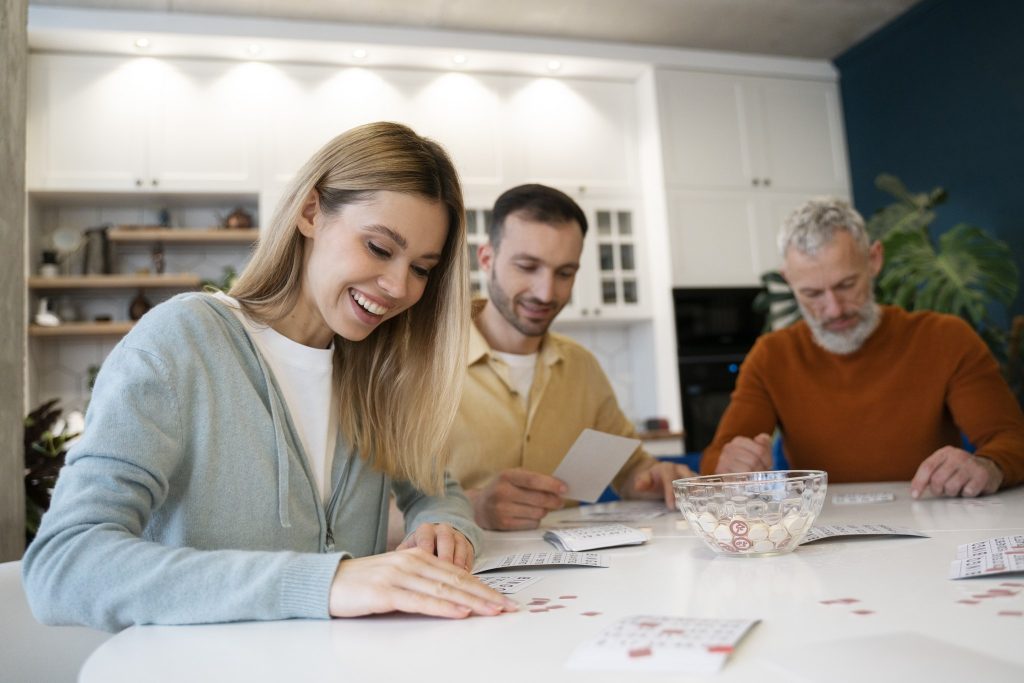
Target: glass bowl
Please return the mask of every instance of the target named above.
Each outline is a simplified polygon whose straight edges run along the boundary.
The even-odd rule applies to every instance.
[[[735,556],[751,557],[776,555],[792,551],[810,528],[824,503],[827,486],[827,473],[819,470],[781,470],[701,476],[675,480],[673,484],[677,505],[696,534],[716,553]]]

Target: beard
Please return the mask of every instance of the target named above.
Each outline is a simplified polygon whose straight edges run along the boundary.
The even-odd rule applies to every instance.
[[[537,337],[544,336],[557,315],[565,304],[559,304],[555,302],[543,302],[534,298],[523,298],[522,302],[531,305],[553,307],[553,312],[547,320],[537,322],[520,317],[516,312],[515,308],[516,300],[508,296],[507,292],[498,282],[495,271],[492,271],[488,286],[488,298],[505,320],[520,333],[529,337]]]
[[[828,321],[823,322],[814,318],[806,308],[798,302],[803,317],[811,331],[815,343],[827,351],[840,355],[847,355],[857,351],[876,329],[881,321],[881,309],[874,299],[872,292],[866,301],[855,313],[859,321],[853,328],[840,332],[829,331],[825,326]]]

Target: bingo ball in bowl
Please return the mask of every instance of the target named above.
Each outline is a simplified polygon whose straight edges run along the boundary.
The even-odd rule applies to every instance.
[[[824,503],[827,485],[827,473],[819,470],[782,470],[702,476],[680,479],[673,482],[677,505],[696,534],[716,553],[746,557],[777,555],[792,551],[810,528]]]

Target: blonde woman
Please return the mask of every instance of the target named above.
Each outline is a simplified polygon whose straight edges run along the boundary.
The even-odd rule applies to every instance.
[[[72,449],[37,537],[24,557],[24,582],[33,611],[41,621],[116,630],[134,624],[357,616],[394,610],[449,617],[497,614],[515,605],[468,575],[478,534],[466,499],[445,476],[443,444],[457,408],[468,319],[467,268],[462,197],[455,170],[443,149],[400,124],[375,123],[350,130],[328,143],[298,173],[249,264],[229,294],[185,294],[151,310],[111,353],[97,379],[83,437]],[[411,532],[396,552],[385,553],[389,494],[393,489]]]

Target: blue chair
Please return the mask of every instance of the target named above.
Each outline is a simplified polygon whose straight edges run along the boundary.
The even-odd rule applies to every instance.
[[[776,431],[776,436],[773,442],[772,453],[772,469],[777,470],[784,470],[789,469],[789,463],[784,451],[783,443],[783,439],[781,431]]]

